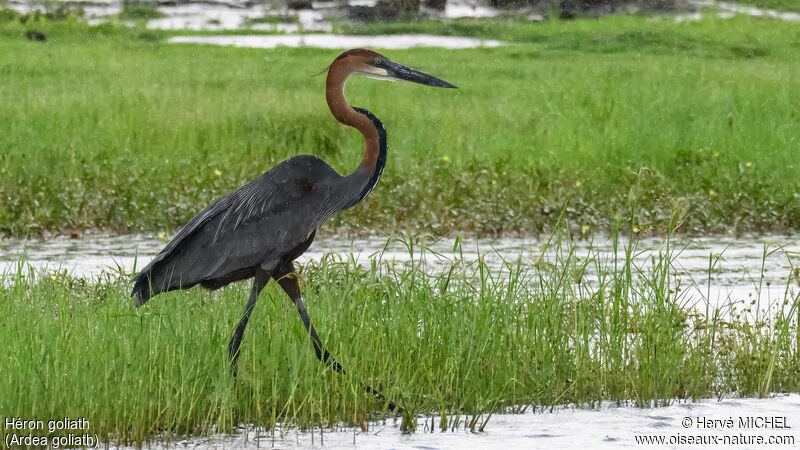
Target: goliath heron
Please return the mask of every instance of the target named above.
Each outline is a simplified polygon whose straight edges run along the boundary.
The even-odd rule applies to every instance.
[[[381,176],[387,157],[386,133],[379,119],[367,110],[351,107],[344,98],[344,85],[349,76],[358,75],[387,80],[404,80],[435,87],[456,88],[452,84],[395,62],[371,50],[354,49],[342,53],[329,65],[326,83],[326,99],[333,116],[341,123],[355,128],[363,134],[366,149],[361,163],[350,175],[341,176],[328,164],[317,157],[306,155],[289,158],[250,182],[216,201],[190,220],[166,246],[134,279],[133,296],[137,307],[159,293],[199,285],[212,291],[235,281],[254,278],[252,289],[242,317],[235,330],[228,346],[231,367],[235,376],[240,344],[250,315],[260,293],[271,277],[275,279],[294,303],[309,335],[317,358],[341,373],[342,368],[322,345],[304,305],[292,262],[309,248],[319,227],[334,214],[358,204],[372,191]],[[368,386],[366,390],[382,398],[379,394]],[[389,401],[389,409],[395,409],[395,405]]]

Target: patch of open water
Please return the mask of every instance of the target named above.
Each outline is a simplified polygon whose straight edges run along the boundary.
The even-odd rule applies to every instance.
[[[721,236],[677,236],[671,243],[675,258],[671,270],[673,286],[682,290],[683,300],[690,304],[698,303],[704,305],[704,299],[709,299],[712,306],[728,299],[745,302],[758,300],[762,307],[784,299],[787,293],[797,295],[799,279],[797,271],[800,266],[800,235],[785,236],[766,235],[737,237]],[[150,234],[112,236],[114,235],[90,235],[77,239],[61,236],[45,240],[28,240],[6,239],[0,242],[0,273],[13,273],[19,260],[24,256],[33,268],[54,271],[64,271],[77,276],[95,277],[105,270],[120,268],[127,272],[133,271],[135,262],[140,269],[167,243],[166,239]],[[543,253],[547,236],[525,236],[497,238],[462,238],[459,252],[454,252],[454,237],[425,243],[430,251],[420,254],[417,247],[415,259],[422,257],[426,270],[437,273],[458,259],[467,265],[481,258],[491,269],[500,270],[504,261],[532,264],[542,257],[551,263],[556,259],[552,247]],[[347,238],[342,236],[322,234],[298,261],[302,263],[314,260],[318,261],[328,252],[352,256],[358,263],[369,264],[369,256],[381,254],[382,261],[406,263],[412,258],[406,246],[398,240],[390,242],[385,237]],[[613,267],[613,249],[611,240],[597,239],[573,241],[575,255],[582,260],[594,257],[601,266]],[[664,250],[665,240],[658,238],[645,238],[637,241],[633,259],[635,266],[646,271]],[[594,263],[589,263],[585,275],[590,282],[597,276]],[[623,244],[621,240],[618,255],[624,260]]]
[[[735,14],[741,14],[754,17],[775,19],[795,22],[800,21],[800,13],[757,8],[749,5],[745,5],[729,2],[723,2],[712,0],[689,0],[690,4],[700,7],[708,7],[720,9],[719,17],[731,17]]]
[[[439,36],[419,34],[372,35],[301,34],[297,35],[287,34],[285,35],[251,35],[235,36],[231,35],[209,36],[177,36],[169,39],[168,43],[192,43],[255,48],[273,48],[281,46],[292,47],[310,47],[340,49],[355,48],[404,49],[414,47],[468,48],[477,47],[494,47],[502,45],[501,41],[449,36]]]
[[[515,414],[496,414],[491,416],[483,432],[471,432],[462,425],[455,430],[440,431],[438,417],[419,417],[417,432],[401,433],[399,420],[390,419],[369,424],[368,431],[347,427],[302,431],[291,428],[272,432],[257,428],[244,429],[235,434],[178,440],[165,444],[151,443],[148,448],[238,449],[243,448],[354,448],[387,449],[391,448],[522,449],[550,448],[563,449],[600,449],[642,448],[675,449],[699,448],[744,449],[796,448],[800,440],[800,394],[784,394],[765,399],[747,398],[675,403],[670,406],[658,408],[641,408],[604,404],[597,408],[555,407],[552,412],[548,410]],[[662,438],[665,444],[648,444],[646,440]],[[688,444],[687,439],[699,440],[700,445]]]
[[[294,10],[272,2],[225,0],[200,0],[191,2],[161,2],[157,9],[164,16],[148,20],[147,27],[152,29],[221,30],[241,29],[247,27],[293,33],[300,31],[331,31],[330,18],[340,22],[344,15],[343,6],[375,7],[378,0],[350,0],[346,2],[312,1],[309,9]],[[444,11],[424,10],[427,15],[438,18],[493,17],[502,14],[502,10],[489,7],[487,0],[448,0]],[[113,18],[123,10],[123,0],[58,0],[61,3],[80,8],[84,11],[86,17],[92,24],[115,19]],[[46,2],[30,0],[8,0],[8,6],[22,13],[45,9]],[[289,20],[286,23],[253,23],[252,20],[277,15]]]

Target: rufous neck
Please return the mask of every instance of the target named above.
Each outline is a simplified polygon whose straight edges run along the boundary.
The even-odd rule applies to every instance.
[[[335,61],[329,69],[326,82],[326,99],[333,116],[341,123],[355,128],[361,132],[365,141],[365,152],[361,165],[369,170],[370,174],[374,172],[377,166],[380,149],[379,133],[372,121],[365,115],[358,112],[346,102],[344,95],[344,87],[348,77],[353,73],[354,67],[345,59]]]

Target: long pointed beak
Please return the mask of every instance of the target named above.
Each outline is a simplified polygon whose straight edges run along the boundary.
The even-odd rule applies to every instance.
[[[418,83],[428,86],[447,88],[457,88],[457,86],[440,79],[417,70],[392,61],[387,61],[388,70],[388,74],[391,78]]]

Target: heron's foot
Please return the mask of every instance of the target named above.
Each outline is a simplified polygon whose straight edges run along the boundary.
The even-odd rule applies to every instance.
[[[403,408],[397,405],[393,402],[389,401],[388,408],[389,411],[393,411],[395,414],[402,415],[403,413]]]
[[[369,394],[371,394],[379,400],[386,403],[387,399],[381,393],[370,386],[367,386],[365,390]],[[387,408],[388,410],[397,414],[403,414],[403,408],[399,406],[395,403],[389,400]]]

